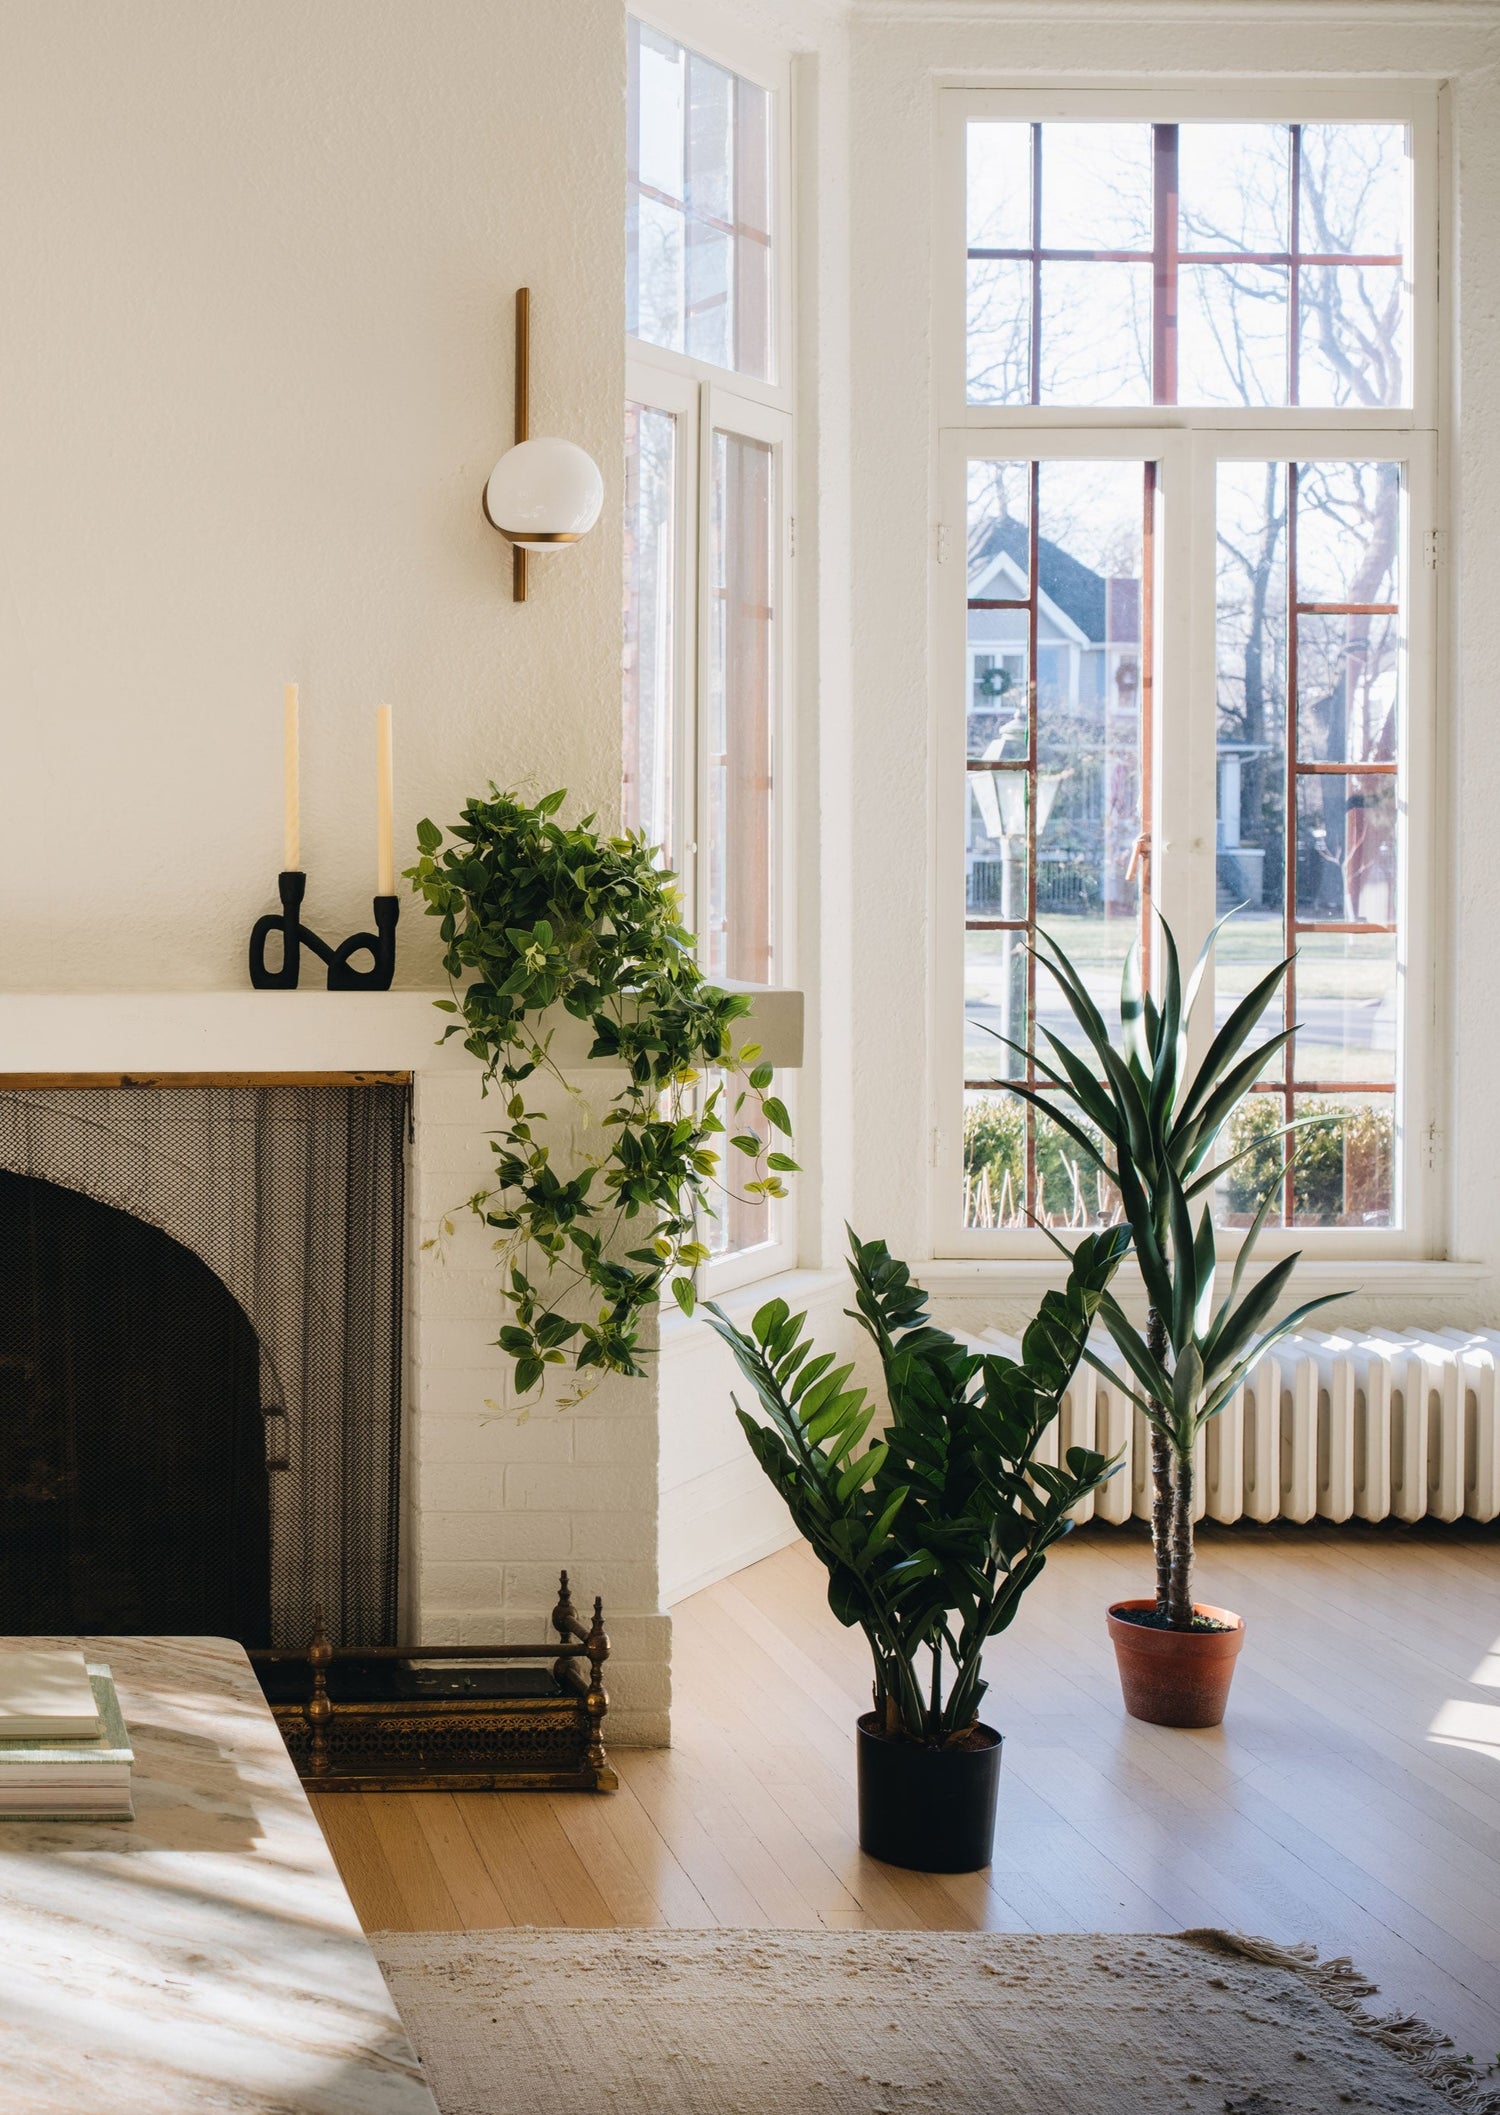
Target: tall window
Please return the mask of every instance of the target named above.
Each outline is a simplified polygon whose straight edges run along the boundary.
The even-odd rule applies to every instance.
[[[792,400],[787,375],[785,212],[789,169],[786,75],[772,62],[755,78],[635,20],[629,28],[624,654],[622,785],[625,824],[658,844],[676,875],[705,972],[723,984],[768,985],[789,980],[787,700],[790,642]],[[790,1230],[781,1205],[736,1197],[722,1193],[708,1234],[714,1282],[724,1287],[790,1262]]]
[[[1072,1015],[1028,949],[1038,924],[1055,934],[1111,1018],[1125,950],[1137,941],[1151,973],[1158,909],[1194,948],[1227,910],[1211,973],[1218,1020],[1285,954],[1297,957],[1265,1033],[1290,1032],[1227,1141],[1242,1156],[1219,1187],[1220,1220],[1245,1225],[1281,1165],[1280,1127],[1304,1119],[1295,1167],[1276,1191],[1283,1226],[1367,1254],[1421,1252],[1432,1205],[1422,1189],[1429,973],[1430,621],[1435,308],[1430,109],[1398,96],[1328,96],[1297,111],[1249,90],[1243,99],[1073,94],[1048,110],[1015,95],[948,95],[949,248],[938,269],[943,332],[944,522],[964,521],[963,584],[950,569],[938,708],[945,765],[939,832],[952,926],[943,945],[937,1215],[942,1245],[955,1254],[1024,1249],[1039,1225],[1084,1226],[1118,1203],[1059,1128],[1005,1087],[1033,1079],[1049,1033],[1077,1045]]]

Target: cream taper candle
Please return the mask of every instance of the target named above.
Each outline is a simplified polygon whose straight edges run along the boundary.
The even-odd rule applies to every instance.
[[[283,871],[300,871],[299,688],[296,683],[287,683],[284,695],[284,848]]]
[[[393,752],[392,707],[383,703],[377,710],[377,895],[388,896],[395,894],[393,835]]]

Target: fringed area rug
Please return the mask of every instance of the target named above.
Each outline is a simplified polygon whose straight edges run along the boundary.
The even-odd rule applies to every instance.
[[[1313,1953],[1205,1931],[1170,1937],[1015,1936],[972,1933],[521,1929],[477,1933],[377,1934],[372,1940],[443,2115],[925,2115],[1344,2115],[1500,2115],[1500,2092],[1418,2021],[1376,2018],[1363,2005],[1375,1992],[1346,1962],[1318,1963]]]

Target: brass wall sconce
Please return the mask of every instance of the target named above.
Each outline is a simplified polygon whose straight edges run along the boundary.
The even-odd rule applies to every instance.
[[[598,467],[584,449],[569,441],[548,437],[529,437],[530,289],[522,287],[516,293],[515,444],[498,460],[485,485],[482,502],[485,519],[513,544],[513,597],[518,603],[527,600],[528,554],[553,552],[579,542],[597,522],[603,499],[603,480]]]

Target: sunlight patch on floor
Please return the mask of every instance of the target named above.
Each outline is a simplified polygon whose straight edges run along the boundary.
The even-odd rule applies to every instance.
[[[1441,1744],[1466,1748],[1500,1761],[1500,1706],[1451,1698],[1441,1706],[1428,1730],[1428,1738]]]

